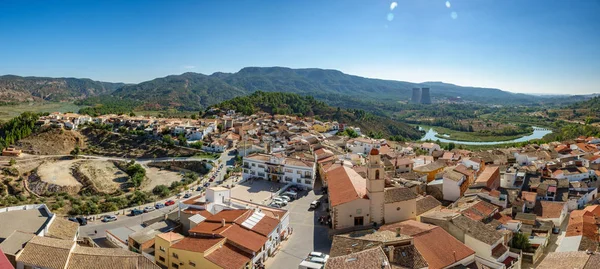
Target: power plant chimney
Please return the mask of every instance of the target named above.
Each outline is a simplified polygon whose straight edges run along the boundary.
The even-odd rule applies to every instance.
[[[421,104],[431,104],[430,93],[430,89],[428,88],[422,88],[421,91]]]
[[[413,88],[412,91],[412,97],[411,101],[413,104],[417,104],[421,103],[421,94],[422,96],[421,89],[419,88]]]

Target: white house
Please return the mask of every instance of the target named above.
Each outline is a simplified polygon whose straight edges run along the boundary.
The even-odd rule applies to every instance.
[[[595,175],[594,171],[592,169],[588,169],[584,167],[567,167],[559,169],[558,169],[553,172],[553,177],[557,179],[567,179],[570,181],[580,181],[584,179],[590,178],[591,176]]]
[[[464,186],[466,184],[466,177],[462,174],[451,170],[444,173],[443,178],[443,199],[447,201],[455,201],[459,199],[462,195],[468,186]]]
[[[370,152],[372,148],[378,149],[384,144],[386,143],[384,139],[383,139],[378,140],[369,138],[361,137],[360,137],[355,139],[351,139],[346,142],[346,148],[353,153],[357,154],[360,153],[365,154],[365,155]]]
[[[257,153],[246,156],[243,160],[243,180],[256,177],[283,183],[292,183],[312,189],[314,185],[316,170],[316,164],[315,160],[307,160],[285,157],[280,154],[270,155],[268,154]]]
[[[441,148],[438,144],[434,143],[423,143],[420,148],[423,150],[427,151],[430,156],[433,152],[434,151],[440,151],[441,149]]]

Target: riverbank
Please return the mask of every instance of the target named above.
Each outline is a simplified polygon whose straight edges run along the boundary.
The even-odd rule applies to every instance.
[[[534,130],[531,135],[523,136],[511,140],[507,140],[501,141],[502,140],[486,141],[463,141],[455,140],[452,136],[448,137],[443,135],[439,135],[437,131],[432,128],[430,128],[424,136],[419,140],[424,141],[437,141],[445,143],[453,143],[459,145],[501,145],[505,144],[518,143],[541,139],[552,132],[552,130],[539,128],[532,126]]]
[[[418,125],[425,130],[434,129],[437,133],[434,137],[441,139],[447,139],[455,141],[468,142],[496,142],[509,141],[517,139],[524,136],[528,136],[533,134],[533,131],[529,132],[525,132],[521,134],[506,136],[499,136],[487,135],[475,132],[462,132],[453,130],[443,127],[423,125]]]

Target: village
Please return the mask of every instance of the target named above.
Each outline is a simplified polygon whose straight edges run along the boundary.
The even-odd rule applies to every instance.
[[[152,139],[163,140],[168,135],[179,148],[200,145],[197,149],[231,157],[222,163],[233,169],[213,167],[217,179],[204,182],[206,188],[184,192],[170,203],[142,213],[103,222],[81,223],[55,214],[44,204],[0,208],[0,247],[14,268],[75,268],[104,261],[114,255],[120,256],[118,264],[135,264],[140,268],[419,268],[559,268],[567,264],[573,268],[597,268],[600,264],[599,254],[600,204],[598,200],[598,179],[600,172],[600,138],[582,137],[569,141],[485,150],[447,149],[432,141],[401,142],[370,138],[362,134],[360,129],[342,123],[321,121],[312,118],[260,113],[249,116],[212,109],[210,118],[161,118],[141,116],[109,115],[93,117],[71,113],[54,113],[40,117],[36,125],[75,131],[94,125],[107,125],[115,133],[126,131],[142,132]],[[28,158],[20,149],[11,147],[3,150],[3,158]],[[28,220],[30,225],[19,229],[16,222]],[[241,163],[230,161],[239,155]],[[231,174],[236,181],[226,179]]]

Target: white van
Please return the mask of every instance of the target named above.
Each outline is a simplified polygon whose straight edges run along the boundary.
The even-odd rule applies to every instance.
[[[286,196],[287,196],[293,199],[297,199],[298,198],[298,194],[296,192],[290,191],[286,191],[288,192],[285,192],[281,195]]]
[[[304,260],[300,263],[298,268],[301,269],[323,269],[324,267],[324,265],[322,264],[312,262]]]

